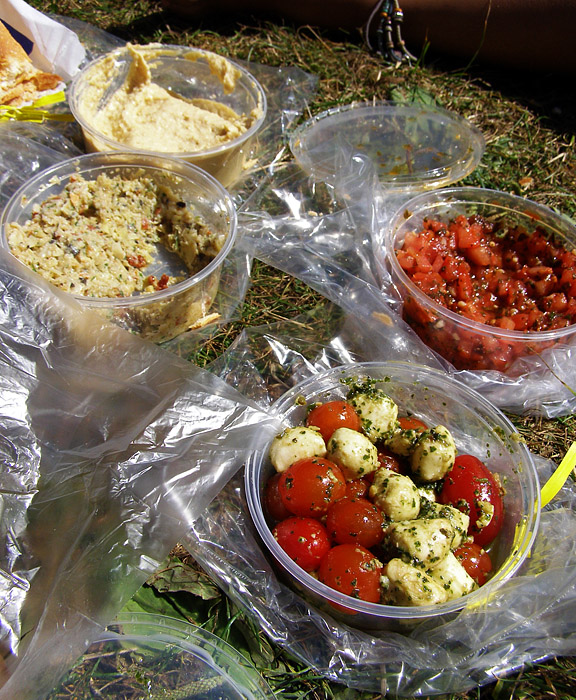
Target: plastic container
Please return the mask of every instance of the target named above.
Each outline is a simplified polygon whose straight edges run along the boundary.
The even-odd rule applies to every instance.
[[[202,628],[162,615],[143,613],[120,614],[89,648],[60,685],[48,695],[49,700],[104,698],[112,699],[123,698],[219,698],[223,700],[272,700],[274,694],[252,664],[227,643]]]
[[[376,254],[390,269],[395,290],[402,301],[402,315],[426,344],[459,369],[470,370],[495,370],[508,373],[517,357],[537,355],[558,343],[574,343],[576,339],[576,324],[555,330],[537,331],[508,330],[467,318],[440,305],[413,283],[398,262],[395,251],[402,247],[406,234],[411,231],[420,231],[425,218],[448,223],[461,213],[467,216],[478,215],[491,221],[501,221],[506,224],[522,227],[529,236],[537,228],[541,228],[549,239],[569,250],[576,250],[576,228],[572,222],[547,208],[524,198],[502,192],[477,188],[453,188],[418,195],[410,200],[395,213],[385,233],[384,248],[376,249]]]
[[[245,470],[245,487],[249,510],[264,547],[278,567],[279,572],[307,599],[320,609],[352,626],[364,629],[405,631],[422,622],[441,624],[465,607],[481,606],[491,600],[500,585],[517,572],[530,550],[538,527],[540,498],[537,473],[530,453],[517,437],[513,426],[503,414],[477,393],[439,371],[409,363],[392,362],[347,365],[329,370],[306,380],[291,389],[273,405],[273,410],[286,426],[303,424],[307,403],[345,398],[348,389],[342,379],[369,377],[378,381],[377,385],[396,401],[402,414],[414,414],[430,425],[444,425],[452,432],[459,453],[470,453],[483,460],[490,470],[498,474],[505,484],[505,520],[499,535],[490,548],[494,575],[484,586],[465,596],[439,605],[416,607],[384,605],[362,601],[342,594],[321,583],[294,563],[281,548],[273,536],[262,505],[263,488],[274,470],[268,458],[268,445],[256,451],[248,458]]]
[[[136,47],[145,60],[149,70],[151,82],[187,101],[208,100],[218,105],[218,109],[231,109],[238,115],[245,115],[247,131],[224,142],[204,148],[187,148],[185,144],[173,151],[162,143],[167,132],[178,130],[178,116],[166,117],[163,104],[159,109],[162,117],[155,130],[157,145],[153,150],[148,147],[134,147],[122,139],[104,135],[94,124],[94,117],[126,81],[133,63],[133,55],[127,46],[117,49],[90,62],[75,77],[69,89],[68,98],[71,111],[81,127],[87,151],[133,150],[151,153],[163,153],[179,157],[200,167],[210,173],[226,187],[233,185],[241,176],[246,163],[250,159],[255,136],[262,126],[266,116],[266,96],[259,82],[243,67],[211,52],[180,46],[152,44]]]
[[[24,184],[9,200],[0,219],[1,236],[0,244],[9,250],[6,227],[11,222],[23,224],[29,220],[34,207],[53,195],[62,191],[72,175],[80,175],[87,180],[93,180],[103,173],[124,177],[149,176],[158,184],[166,184],[188,207],[193,209],[218,239],[221,246],[219,251],[199,272],[191,273],[177,256],[158,244],[152,264],[141,271],[145,275],[153,274],[159,279],[163,273],[187,276],[184,280],[157,291],[120,297],[97,297],[72,294],[80,303],[100,313],[113,322],[149,340],[163,342],[206,320],[218,290],[221,268],[235,241],[237,226],[236,210],[230,196],[219,182],[199,168],[184,161],[174,158],[133,153],[110,152],[83,155],[60,163],[41,172]]]
[[[385,102],[355,103],[322,112],[296,129],[290,138],[290,148],[295,158],[302,168],[316,179],[335,184],[343,165],[359,153],[373,162],[383,188],[394,193],[412,193],[446,186],[463,178],[476,168],[484,152],[484,140],[479,130],[457,114],[435,107],[418,104],[397,104]]]

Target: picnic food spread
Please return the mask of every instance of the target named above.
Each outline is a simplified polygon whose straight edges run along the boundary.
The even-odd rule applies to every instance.
[[[80,175],[73,175],[60,193],[51,196],[35,207],[30,219],[22,225],[14,222],[7,224],[7,239],[12,253],[30,268],[61,289],[79,295],[93,297],[125,297],[139,292],[146,293],[167,287],[185,278],[167,274],[151,275],[146,270],[160,245],[179,256],[188,272],[193,274],[215,257],[222,246],[222,238],[214,236],[196,212],[165,185],[159,185],[150,176],[109,175],[101,172],[95,180],[86,180]]]
[[[36,68],[20,44],[12,36],[4,24],[0,20],[0,105],[17,107],[33,101],[47,91],[55,89],[63,83],[62,78],[57,75],[45,72]]]
[[[413,416],[400,416],[397,404],[370,380],[350,382],[346,399],[310,405],[304,424],[287,428],[273,440],[268,453],[275,472],[264,487],[264,504],[276,541],[295,563],[333,589],[368,602],[407,606],[435,605],[464,596],[486,582],[493,567],[487,549],[494,542],[504,521],[503,490],[498,478],[474,455],[459,455],[449,430],[441,425],[430,427]]]
[[[261,115],[261,110],[255,109],[249,114],[238,114],[229,106],[217,101],[201,98],[188,99],[153,82],[149,66],[154,59],[154,45],[148,46],[144,55],[143,48],[128,44],[127,48],[131,55],[131,64],[124,82],[102,104],[102,98],[115,74],[115,65],[111,55],[102,61],[90,72],[87,88],[83,94],[78,106],[79,112],[91,126],[106,137],[130,147],[167,153],[190,153],[208,150],[229,142],[243,135]],[[212,71],[221,82],[225,93],[232,92],[241,73],[231,63],[222,57],[211,55],[207,57]],[[194,54],[192,50],[187,58],[194,60]]]

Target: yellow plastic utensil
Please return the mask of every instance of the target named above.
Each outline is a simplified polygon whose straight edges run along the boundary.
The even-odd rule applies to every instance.
[[[561,489],[568,477],[570,473],[576,466],[576,442],[573,442],[559,465],[541,489],[541,507],[547,505]]]
[[[42,108],[64,101],[65,97],[64,90],[41,97],[37,100],[33,104],[17,108],[3,105],[0,105],[0,121],[7,121],[11,120],[37,122],[41,123],[47,120],[66,121],[73,121],[74,117],[68,113],[54,113]]]

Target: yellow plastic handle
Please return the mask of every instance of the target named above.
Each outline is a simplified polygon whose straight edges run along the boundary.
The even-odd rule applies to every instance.
[[[576,467],[576,442],[573,442],[557,468],[542,488],[541,493],[541,508],[549,503],[560,490],[566,481],[570,473]]]

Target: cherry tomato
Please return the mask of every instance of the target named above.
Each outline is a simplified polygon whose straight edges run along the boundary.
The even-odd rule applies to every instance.
[[[480,587],[485,583],[492,569],[492,563],[489,554],[479,545],[475,543],[465,543],[454,551],[454,555],[462,565],[466,571],[476,582]]]
[[[397,473],[401,473],[403,472],[401,463],[400,463],[399,459],[390,452],[382,449],[378,451],[378,460],[381,467],[388,469]]]
[[[370,548],[380,543],[384,535],[384,518],[381,510],[375,505],[365,498],[351,498],[345,497],[335,502],[328,510],[326,520],[326,528],[330,537],[338,544],[355,543]]]
[[[334,400],[319,405],[312,409],[308,415],[306,421],[306,425],[310,427],[317,427],[320,431],[326,444],[334,432],[337,428],[345,427],[350,429],[359,431],[361,428],[361,422],[360,418],[352,405],[345,401]]]
[[[350,480],[346,482],[346,497],[355,498],[363,498],[367,496],[369,489],[370,485],[370,481],[364,477],[359,479]]]
[[[451,505],[470,515],[470,522],[468,534],[472,536],[475,543],[483,547],[491,543],[497,535],[503,525],[503,502],[499,487],[493,475],[479,459],[471,455],[458,455],[452,468],[446,476],[439,497],[441,503]],[[492,505],[493,510],[491,517],[489,512],[482,509],[482,502]]]
[[[280,475],[280,473],[275,473],[268,481],[264,490],[264,507],[268,515],[276,521],[281,521],[291,516],[292,514],[285,506],[281,498],[278,486]]]
[[[382,565],[371,552],[361,546],[353,544],[340,544],[332,548],[323,558],[318,571],[319,581],[340,592],[358,599],[370,602],[380,602],[380,580]]]
[[[428,429],[428,426],[424,422],[417,418],[413,416],[404,416],[398,418],[399,427],[403,430],[414,430],[420,432],[422,432]]]
[[[273,528],[272,533],[282,548],[294,562],[307,572],[316,570],[323,558],[332,547],[325,527],[317,520],[312,518],[293,516],[279,523]]]
[[[288,469],[281,473],[278,483],[279,492],[283,503],[290,512],[295,515],[321,518],[332,504],[346,494],[346,481],[342,470],[334,463],[324,458],[315,457],[302,459],[293,463]]]

